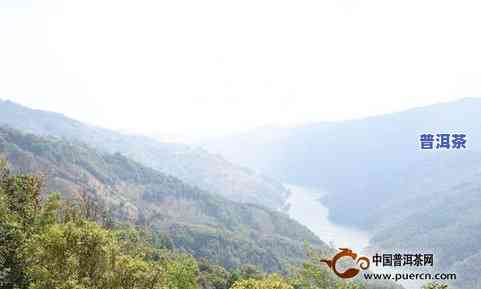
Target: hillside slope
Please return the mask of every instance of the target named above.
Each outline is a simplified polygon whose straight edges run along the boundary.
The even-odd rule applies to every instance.
[[[87,194],[105,203],[113,209],[114,216],[152,227],[158,232],[168,235],[176,247],[187,251],[200,258],[204,257],[228,268],[233,268],[243,264],[254,264],[267,271],[285,271],[288,265],[305,259],[304,245],[305,241],[317,248],[328,248],[308,230],[285,215],[259,206],[233,202],[216,195],[209,194],[172,177],[143,166],[119,154],[108,154],[99,152],[85,145],[53,138],[45,138],[23,133],[9,128],[0,128],[0,154],[8,159],[13,170],[19,172],[39,173],[45,176],[47,191],[58,191],[67,195]]]
[[[204,150],[180,144],[162,143],[146,137],[126,135],[109,130],[87,125],[59,114],[45,111],[30,109],[12,102],[0,100],[0,123],[11,127],[43,136],[56,136],[71,140],[76,140],[87,144],[103,151],[110,153],[119,152],[145,165],[161,171],[167,174],[175,176],[188,183],[210,192],[219,194],[232,200],[248,203],[261,204],[271,208],[278,209],[282,207],[289,193],[285,187],[275,181],[246,168],[235,165],[227,161],[218,155],[211,154]]]

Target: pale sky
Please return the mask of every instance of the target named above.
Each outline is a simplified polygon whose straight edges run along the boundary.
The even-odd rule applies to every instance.
[[[83,121],[106,127],[145,133],[223,132],[267,125],[290,125],[316,121],[332,121],[385,113],[428,104],[481,95],[481,1],[406,0],[400,1],[378,0],[297,0],[293,1],[271,0],[216,1],[182,0],[171,1],[73,0],[0,0],[0,98],[13,100],[32,107],[60,112]]]

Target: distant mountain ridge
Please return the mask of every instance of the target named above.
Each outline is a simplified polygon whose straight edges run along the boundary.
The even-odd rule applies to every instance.
[[[344,220],[343,211],[350,209],[370,209],[362,207],[363,192],[369,192],[371,197],[380,201],[388,201],[392,196],[386,189],[396,188],[406,183],[404,178],[399,178],[433,163],[453,160],[458,157],[465,158],[469,155],[481,152],[481,124],[477,120],[481,114],[481,99],[469,98],[460,101],[440,104],[408,110],[403,112],[360,119],[339,122],[312,124],[295,128],[255,131],[231,138],[204,144],[203,147],[219,153],[228,159],[248,166],[286,182],[320,188],[331,193],[327,200],[331,205],[334,220],[353,224],[367,221],[357,216]],[[419,136],[425,133],[467,133],[467,148],[460,150],[438,150],[426,151],[420,150]],[[346,195],[351,198],[349,204],[344,203]],[[341,210],[336,211],[338,201]],[[254,137],[259,135],[264,135],[264,138]],[[232,153],[242,149],[242,153]]]
[[[340,122],[313,124],[285,130],[270,130],[270,136],[260,140],[247,134],[204,145],[209,149],[217,151],[229,159],[252,167],[286,182],[315,187],[330,192],[322,201],[329,207],[331,220],[368,229],[373,235],[371,242],[374,247],[404,249],[422,248],[435,251],[439,266],[447,272],[454,271],[458,273],[457,289],[481,289],[481,166],[481,98],[468,98],[457,101],[437,104],[396,113]],[[466,149],[420,150],[420,135],[426,133],[466,134]],[[244,154],[231,154],[241,147]],[[269,153],[259,154],[260,149]],[[258,130],[251,135],[259,135]]]
[[[43,136],[55,136],[70,140],[77,140],[109,153],[119,152],[145,165],[177,177],[190,184],[210,192],[219,194],[232,200],[249,203],[260,204],[277,210],[283,206],[289,193],[287,189],[281,184],[264,176],[260,175],[249,169],[232,164],[218,155],[211,154],[204,150],[180,144],[162,143],[146,137],[122,134],[106,129],[91,126],[69,118],[61,114],[31,109],[13,102],[0,100],[0,123],[11,127]]]

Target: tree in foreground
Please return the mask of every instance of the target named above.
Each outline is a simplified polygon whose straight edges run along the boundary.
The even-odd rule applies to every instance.
[[[39,198],[41,183],[39,178],[33,176],[23,175],[12,176],[7,168],[6,162],[0,159],[0,288],[10,289],[27,288],[29,281],[26,272],[26,264],[23,252],[24,245],[29,238],[35,233],[36,221],[36,216],[39,210]]]
[[[141,237],[133,226],[126,229],[108,229],[87,218],[79,206],[75,206],[70,202],[63,202],[58,194],[53,195],[43,202],[40,201],[41,182],[39,178],[27,175],[11,175],[6,168],[5,162],[0,162],[0,288],[5,289],[197,289],[198,264],[191,256],[151,247]]]

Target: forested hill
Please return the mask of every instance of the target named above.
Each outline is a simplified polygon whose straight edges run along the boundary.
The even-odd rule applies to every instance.
[[[76,195],[76,197],[87,195],[112,208],[114,216],[135,223],[152,227],[156,232],[167,235],[176,248],[183,249],[198,257],[204,257],[215,263],[231,268],[246,264],[253,264],[266,271],[285,271],[289,263],[297,263],[305,258],[304,241],[308,242],[311,246],[327,249],[326,245],[304,227],[283,214],[258,206],[233,202],[216,195],[210,194],[187,184],[178,179],[143,166],[119,154],[108,154],[100,152],[85,145],[53,138],[46,138],[20,132],[10,128],[0,128],[0,154],[8,160],[13,170],[19,172],[29,172],[43,175],[46,182],[46,191],[58,191],[68,196]]]
[[[284,130],[271,130],[264,133],[264,139],[245,136],[210,145],[221,151],[223,146],[229,159],[236,157],[228,151],[236,149],[236,145],[242,146],[245,158],[239,161],[270,173],[282,179],[302,185],[314,186],[329,191],[328,195],[323,201],[328,205],[332,219],[347,224],[360,226],[372,231],[371,245],[390,249],[394,248],[435,250],[438,262],[445,270],[458,272],[458,288],[481,289],[481,126],[479,121],[481,113],[481,98],[467,98],[459,101],[438,104],[385,115],[333,123],[322,123]],[[427,133],[466,134],[466,149],[446,149],[420,150],[420,135]],[[271,154],[258,154],[259,147]]]
[[[218,155],[211,154],[204,150],[180,144],[162,143],[146,137],[127,135],[85,124],[56,113],[31,109],[9,101],[0,101],[0,123],[24,131],[43,136],[56,136],[71,140],[78,140],[105,152],[112,153],[119,152],[147,166],[177,177],[183,181],[212,193],[219,194],[229,199],[247,203],[260,204],[277,210],[283,206],[288,195],[288,190],[281,184],[246,168],[232,164]]]
[[[55,193],[43,199],[39,193],[42,186],[39,176],[12,173],[1,158],[0,168],[0,289],[50,289],[54,288],[75,289],[83,288],[94,289],[276,289],[310,289],[314,288],[337,289],[374,289],[403,288],[393,283],[386,282],[354,280],[346,281],[339,278],[329,269],[319,263],[320,255],[313,253],[301,266],[292,268],[290,274],[286,275],[262,273],[251,266],[246,266],[230,271],[220,266],[210,264],[205,259],[199,260],[173,247],[147,228],[113,219],[105,207],[99,207],[89,199],[68,200]],[[443,285],[427,284],[422,289],[448,289]]]

